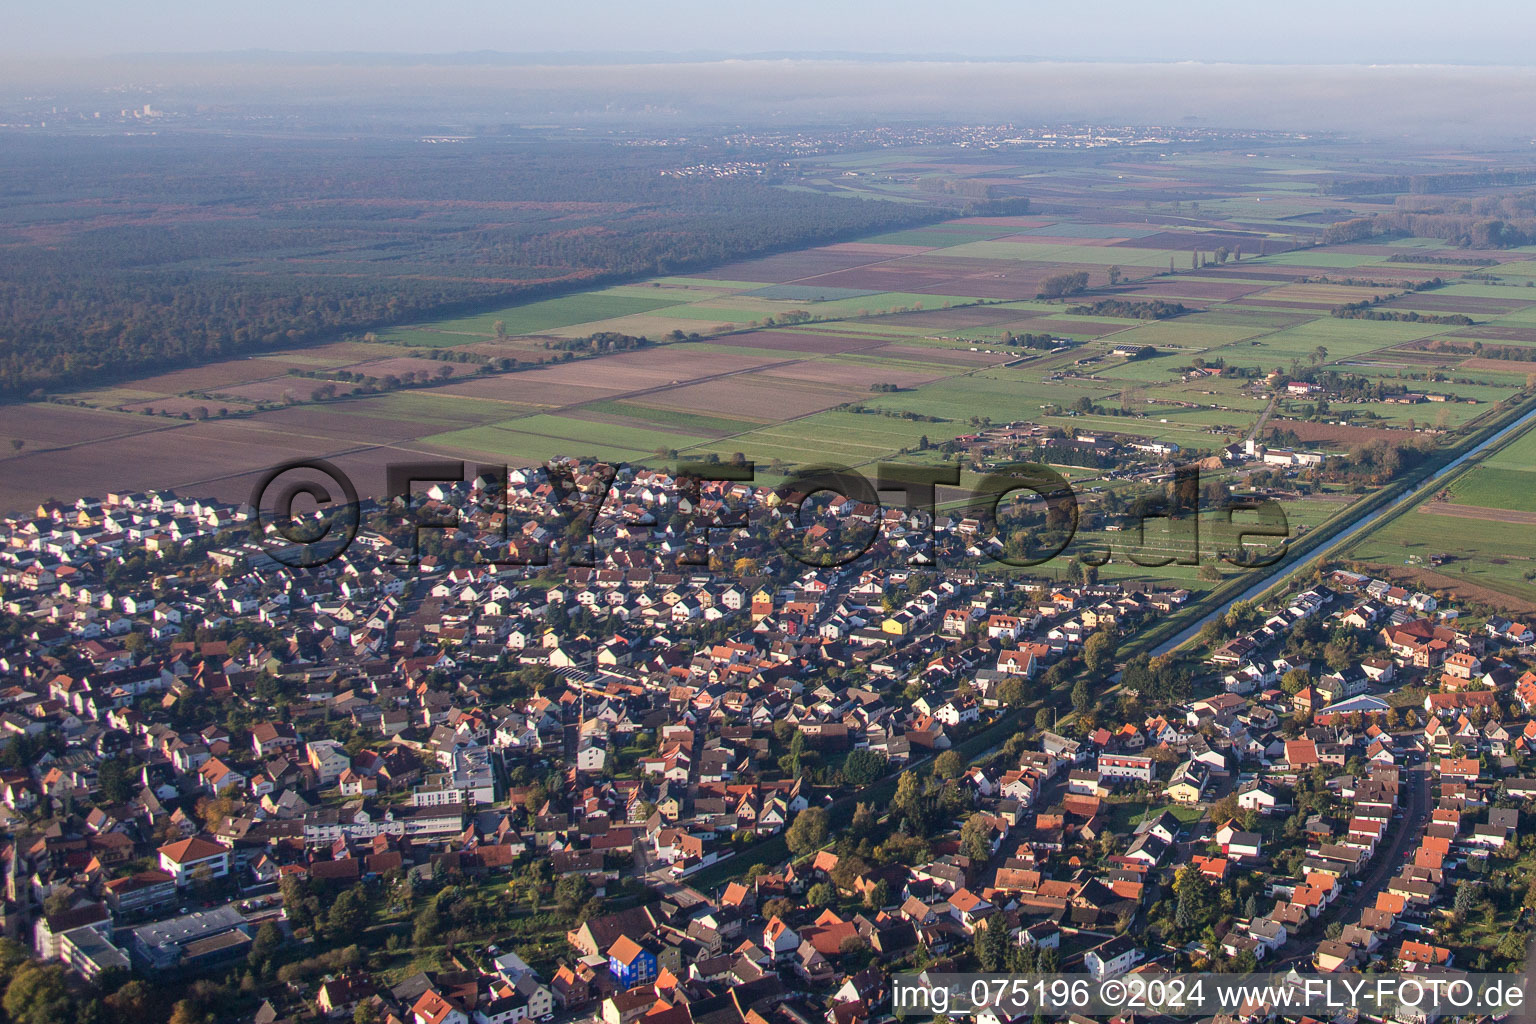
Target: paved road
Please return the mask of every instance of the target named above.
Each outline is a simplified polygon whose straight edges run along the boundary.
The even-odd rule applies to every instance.
[[[1532,979],[1536,979],[1536,942],[1532,942],[1524,966],[1524,973],[1526,980],[1526,1004],[1522,1011],[1511,1014],[1509,1020],[1523,1024],[1536,1024],[1536,985],[1532,984]]]
[[[1405,774],[1409,782],[1409,796],[1403,819],[1393,819],[1389,826],[1389,841],[1387,847],[1379,850],[1370,873],[1363,878],[1364,884],[1336,904],[1336,919],[1348,924],[1358,920],[1359,912],[1367,906],[1374,906],[1376,895],[1383,891],[1404,863],[1404,854],[1417,847],[1423,839],[1423,830],[1430,817],[1430,777],[1426,766],[1408,769]]]
[[[1253,427],[1244,438],[1244,444],[1261,436],[1263,428],[1275,409],[1279,396],[1278,392],[1272,394],[1268,403]]]
[[[1404,862],[1404,852],[1419,842],[1430,816],[1429,775],[1426,767],[1418,766],[1404,772],[1408,783],[1408,798],[1402,819],[1393,818],[1389,826],[1389,837],[1386,844],[1378,849],[1360,886],[1349,885],[1344,896],[1337,900],[1324,916],[1325,922],[1337,921],[1345,925],[1357,923],[1362,910],[1374,905],[1377,894],[1384,890]],[[1320,937],[1315,934],[1304,940],[1290,939],[1275,959],[1265,961],[1265,970],[1281,971],[1299,962],[1309,962]]]

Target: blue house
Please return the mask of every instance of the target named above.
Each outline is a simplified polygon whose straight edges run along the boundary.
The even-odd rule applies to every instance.
[[[658,965],[656,957],[627,936],[621,936],[608,951],[609,970],[625,989],[654,981],[658,973]]]

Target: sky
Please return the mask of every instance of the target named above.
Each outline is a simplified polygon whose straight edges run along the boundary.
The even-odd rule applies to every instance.
[[[147,4],[126,4],[118,0],[54,0],[10,5],[0,53],[12,58],[75,58],[127,53],[200,53],[256,49],[308,52],[366,51],[395,53],[656,51],[678,53],[845,52],[985,58],[1024,57],[1076,60],[1224,61],[1289,64],[1494,64],[1530,66],[1536,59],[1536,5],[1527,0],[1486,0],[1463,10],[1436,0],[1272,0],[1256,3],[1208,0],[1098,0],[1086,4],[1021,0],[688,0],[577,0],[537,4],[519,0],[268,0],[251,4],[221,4],[198,0],[152,0]]]
[[[54,0],[11,5],[0,41],[0,109],[34,117],[38,105],[107,110],[150,104],[170,112],[205,109],[324,120],[329,128],[369,130],[384,123],[447,130],[502,124],[669,126],[736,123],[816,123],[908,119],[1174,124],[1348,133],[1357,137],[1499,143],[1530,152],[1536,142],[1536,6],[1531,0],[1487,0],[1463,11],[1429,0],[1163,0],[1090,0],[1085,4],[1015,0],[579,0],[534,4],[519,0],[272,0],[231,6],[199,0]]]

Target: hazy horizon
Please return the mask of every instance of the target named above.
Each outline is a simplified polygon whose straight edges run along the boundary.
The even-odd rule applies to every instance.
[[[1364,0],[1349,5],[1310,0],[1237,8],[1217,0],[1189,0],[1174,10],[1117,0],[1096,4],[1091,13],[1055,5],[972,0],[939,7],[910,0],[853,0],[837,5],[791,0],[759,5],[722,5],[701,0],[657,0],[653,4],[510,5],[489,0],[445,0],[426,12],[414,4],[336,0],[322,4],[275,0],[256,8],[222,8],[180,0],[126,7],[101,0],[65,0],[53,5],[24,5],[10,13],[9,57],[79,58],[136,53],[203,53],[264,49],[309,53],[361,52],[442,54],[484,51],[508,53],[849,53],[952,56],[973,59],[1027,57],[1054,60],[1263,62],[1285,64],[1449,64],[1531,66],[1536,12],[1519,0],[1495,0],[1479,5],[1476,18],[1455,18],[1444,6],[1421,0]]]
[[[415,5],[344,0],[323,4],[277,0],[258,9],[225,9],[172,0],[145,9],[89,0],[14,11],[0,71],[0,100],[11,121],[33,123],[55,108],[112,110],[149,104],[175,112],[206,111],[350,131],[544,123],[675,130],[716,123],[779,124],[903,120],[1181,124],[1525,146],[1536,138],[1536,57],[1529,48],[1536,10],[1518,0],[1490,0],[1474,18],[1451,18],[1444,7],[1417,0],[1340,5],[1313,0],[1242,9],[1202,0],[1169,10],[1110,0],[1092,12],[977,0],[939,8],[906,0],[854,0],[834,7],[798,0],[751,6],[672,0],[646,5],[509,6],[484,0],[448,0],[426,15]]]
[[[1484,142],[1527,149],[1536,137],[1536,67],[1298,65],[1118,62],[946,62],[780,59],[557,65],[409,59],[343,60],[248,54],[215,59],[13,62],[0,67],[0,99],[12,108],[47,103],[77,109],[153,106],[174,111],[215,110],[352,130],[391,127],[407,130],[547,123],[677,131],[704,124],[802,124],[904,120],[1035,123],[1184,124],[1220,128],[1346,133],[1358,137]]]

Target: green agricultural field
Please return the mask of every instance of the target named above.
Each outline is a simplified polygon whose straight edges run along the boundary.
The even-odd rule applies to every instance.
[[[1322,249],[1305,249],[1275,255],[1255,258],[1256,263],[1326,268],[1353,268],[1383,262],[1391,253],[1386,249],[1379,255],[1336,252]]]
[[[673,428],[682,433],[715,434],[730,434],[743,433],[763,426],[760,422],[728,418],[647,406],[633,402],[619,401],[601,401],[589,403],[583,408],[585,412],[618,416],[654,423],[660,426]]]
[[[1148,419],[1166,420],[1171,424],[1175,424],[1209,427],[1221,427],[1236,425],[1245,431],[1260,409],[1240,410],[1213,408],[1191,408],[1184,406],[1165,406],[1154,403],[1145,407],[1143,413]]]
[[[166,392],[143,390],[126,387],[115,387],[98,389],[86,392],[79,392],[73,396],[89,405],[99,408],[113,408],[121,405],[161,399],[170,397]]]
[[[864,403],[873,408],[940,417],[951,422],[930,425],[929,436],[938,436],[945,430],[951,430],[950,436],[963,432],[971,416],[988,416],[996,423],[1039,419],[1041,406],[1050,403],[1068,405],[1084,394],[1100,403],[1115,391],[1111,386],[1098,387],[1074,381],[1049,383],[1040,381],[1038,369],[1032,373],[1033,380],[1021,379],[1027,368],[1020,368],[1020,378],[1009,379],[1003,375],[1011,371],[990,371],[931,383],[907,392],[871,395]]]
[[[1536,325],[1536,306],[1527,306],[1487,320],[1487,324],[1495,326],[1507,326],[1521,328],[1529,328]]]
[[[1034,313],[1045,313],[1049,314],[1057,312],[1062,308],[1059,303],[1042,300],[1020,300],[992,304],[996,309],[1013,310]]]
[[[793,311],[803,311],[820,318],[834,318],[893,313],[898,310],[938,310],[948,305],[971,305],[978,300],[969,296],[890,292],[866,292],[852,297],[830,298],[821,301],[801,300],[797,301],[760,297],[748,294],[736,294],[703,301],[683,308],[696,312],[699,319],[708,319],[707,315],[722,309],[750,319],[760,319]],[[663,315],[675,315],[670,308]]]
[[[465,430],[451,431],[418,439],[419,444],[436,446],[459,455],[489,456],[513,466],[527,466],[541,463],[558,456],[567,456],[578,450],[586,456],[619,462],[642,462],[655,456],[650,453],[610,444],[584,444],[578,447],[570,441],[491,426],[484,426]]]
[[[500,401],[442,394],[427,389],[360,397],[326,404],[327,411],[346,416],[361,416],[392,420],[436,430],[487,424],[506,419],[509,415],[530,408]]]
[[[1307,319],[1315,318],[1315,314],[1309,314],[1305,311],[1291,310],[1286,311],[1258,310],[1227,304],[1213,306],[1197,316],[1196,322],[1202,325],[1217,325],[1241,328],[1248,332],[1261,333],[1280,330],[1290,326],[1295,326]],[[1168,322],[1175,324],[1185,322],[1185,317]],[[1252,333],[1245,336],[1253,337]]]
[[[977,226],[969,229],[950,223],[932,228],[916,228],[874,236],[861,240],[872,243],[945,248],[977,241],[996,238],[1016,232],[1014,228],[990,226]]]
[[[674,306],[665,310],[665,317],[692,320],[710,323],[721,323],[742,324],[751,323],[762,318],[761,312],[699,304]]]
[[[926,336],[934,332],[929,328],[900,326],[889,322],[865,322],[858,320],[840,320],[828,323],[810,323],[796,326],[792,329],[798,333],[827,333],[853,337],[870,336],[886,336],[902,339],[903,343],[927,343]],[[935,340],[934,344],[946,344]]]
[[[1450,489],[1453,501],[1461,504],[1536,513],[1536,466],[1529,470],[1506,469],[1484,464],[1473,469],[1456,480]]]
[[[1387,254],[1411,250],[1430,251],[1439,250],[1454,258],[1459,255],[1456,251],[1458,247],[1442,239],[1415,236],[1401,239],[1395,239],[1379,244],[1382,251]]]
[[[1484,298],[1507,301],[1511,303],[1524,304],[1536,303],[1536,288],[1527,288],[1523,281],[1517,284],[1498,285],[1479,282],[1471,282],[1452,284],[1421,294],[1427,300],[1440,295]],[[1498,275],[1503,273],[1503,267],[1488,268],[1488,272]]]
[[[1181,369],[1191,366],[1196,354],[1189,352],[1176,352],[1133,360],[1121,360],[1108,356],[1105,362],[1094,364],[1083,369],[1105,379],[1141,384],[1166,382],[1179,378]]]
[[[1171,257],[1176,268],[1188,268],[1192,250],[1171,250],[1100,246],[1079,246],[1048,243],[999,241],[975,241],[945,249],[944,257],[996,260],[1014,260],[1039,263],[1150,267],[1166,269]]]
[[[1379,418],[1371,420],[1355,419],[1354,424],[1360,426],[1406,427],[1410,422],[1416,426],[1457,427],[1489,412],[1493,405],[1484,401],[1476,405],[1458,402],[1403,405],[1380,403],[1369,406],[1370,411],[1377,414]],[[1299,401],[1290,404],[1290,408],[1299,410],[1307,403]],[[1504,397],[1510,393],[1506,390],[1499,397]]]
[[[1089,239],[1115,239],[1122,238],[1133,239],[1155,233],[1155,229],[1149,227],[1137,228],[1122,224],[1071,223],[1058,221],[1037,227],[1021,229],[1018,233],[1025,236],[1034,235],[1057,237]]]
[[[1427,568],[1430,554],[1450,555],[1450,562],[1434,571],[1529,599],[1536,599],[1536,584],[1525,576],[1529,573],[1536,579],[1536,545],[1532,541],[1532,529],[1529,525],[1485,521],[1422,512],[1421,506],[1400,515],[1380,529],[1372,532],[1352,546],[1350,557],[1391,567],[1406,566]]]
[[[867,311],[871,313],[904,309],[934,311],[943,309],[946,305],[959,306],[975,304],[978,299],[973,296],[891,292],[879,292],[852,298],[836,299],[813,303],[779,303],[781,309],[803,309],[815,316],[855,316]]]
[[[688,295],[679,295],[676,289],[663,288],[660,281],[652,282],[648,281],[625,285],[620,285],[602,289],[599,293],[606,297],[643,299],[649,301],[672,295],[672,302],[685,302],[698,301],[707,297],[701,289],[689,289],[696,294]],[[715,288],[708,291],[714,294],[729,293],[737,290],[733,288]]]
[[[1459,365],[1455,370],[1455,377],[1464,378],[1487,386],[1506,389],[1505,393],[1521,388],[1529,375],[1527,371],[1521,370],[1503,371],[1483,369],[1471,369]],[[1458,394],[1465,385],[1453,384],[1451,388],[1456,389]],[[1536,349],[1533,349],[1531,355],[1536,360]]]
[[[503,321],[509,335],[531,334],[556,328],[610,319],[630,314],[641,313],[679,304],[679,296],[659,289],[653,299],[601,291],[587,292],[510,307],[492,312],[415,326],[432,328],[446,332],[494,337],[494,325],[498,320]]]
[[[1178,381],[1141,388],[1137,393],[1146,401],[1169,403],[1193,402],[1202,406],[1256,415],[1267,405],[1268,399],[1242,390],[1238,381],[1215,378],[1202,378],[1186,382]]]
[[[709,342],[688,343],[688,352],[696,354],[727,354],[739,356],[760,358],[772,361],[778,361],[786,359],[788,355],[784,350],[763,348],[751,346],[717,344]],[[815,358],[813,355],[806,358]]]
[[[1511,396],[1519,387],[1508,385],[1488,385],[1448,381],[1446,382],[1428,382],[1422,386],[1434,391],[1451,394],[1464,399],[1474,400],[1484,406],[1496,403]]]
[[[1233,324],[1217,322],[1212,313],[1200,313],[1168,320],[1142,322],[1132,333],[1121,335],[1115,340],[1162,347],[1176,347],[1197,352],[1243,341],[1273,329],[1265,325],[1240,323]]]
[[[1300,358],[1305,364],[1319,346],[1326,349],[1328,362],[1354,357],[1457,329],[1449,326],[1418,323],[1340,319],[1324,316],[1299,325],[1245,341],[1238,341],[1206,352],[1207,359],[1222,357],[1229,365],[1250,366],[1257,364],[1269,368]]]
[[[732,281],[717,280],[708,278],[697,278],[669,276],[654,279],[661,284],[705,292],[726,293],[736,291],[746,291],[768,286],[766,282]]]
[[[560,455],[582,454],[609,460],[640,462],[655,458],[655,452],[687,448],[702,441],[698,436],[641,429],[550,415],[535,415],[466,429],[449,431],[421,438],[420,443],[454,450],[493,454],[515,465],[532,464]]]
[[[1101,431],[1127,434],[1152,440],[1177,443],[1183,448],[1214,448],[1230,442],[1230,435],[1247,430],[1252,418],[1243,414],[1172,409],[1143,417],[1084,415],[1039,416],[1038,420],[1071,431]],[[1231,430],[1213,434],[1211,427],[1229,425]],[[1208,417],[1215,421],[1210,423],[1198,422],[1199,418]],[[1180,414],[1186,414],[1191,419],[1181,419]]]
[[[699,446],[696,450],[728,456],[738,451],[764,465],[776,459],[795,465],[832,462],[855,466],[891,458],[902,448],[916,448],[924,434],[935,442],[947,439],[955,433],[948,424],[929,424],[876,415],[828,411]]]
[[[1487,467],[1526,471],[1536,471],[1536,430],[1525,433],[1518,438],[1502,446],[1495,452],[1483,459],[1482,465]]]
[[[575,442],[570,451],[580,453],[587,444],[604,444],[641,452],[686,448],[701,442],[700,436],[679,432],[652,430],[591,421],[569,416],[537,414],[517,419],[500,421],[493,426],[523,433]]]
[[[405,328],[390,328],[379,333],[378,337],[382,340],[390,343],[415,347],[445,348],[486,341],[488,336],[462,331],[451,332],[423,327]]]
[[[926,361],[919,359],[897,358],[881,354],[841,353],[822,357],[828,362],[849,364],[914,372],[942,373],[947,376],[961,372],[967,368],[940,361]]]

